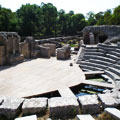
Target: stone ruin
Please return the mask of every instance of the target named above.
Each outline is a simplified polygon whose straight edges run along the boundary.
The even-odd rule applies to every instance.
[[[20,36],[15,32],[0,32],[0,65],[9,64],[16,63],[14,62],[22,61],[24,58],[24,56],[20,54],[19,49]]]
[[[25,42],[20,42],[21,38],[18,34],[19,33],[13,32],[0,32],[0,65],[8,64],[12,64],[16,63],[21,62],[25,59],[23,58],[34,58],[41,57],[50,58],[51,56],[55,56],[56,50],[56,45],[54,44],[45,44],[39,45],[39,43],[35,41],[36,40],[32,37],[25,37],[27,38],[23,41]]]
[[[54,44],[40,44],[36,41],[35,40],[33,37],[28,37],[23,41],[25,42],[21,44],[23,44],[23,48],[21,48],[22,51],[20,52],[22,53],[23,50],[25,52],[23,52],[25,56],[31,58],[43,57],[44,58],[50,58],[51,56],[55,56],[56,50],[56,45]]]
[[[70,55],[71,51],[70,49],[71,49],[69,45],[66,45],[61,48],[58,48],[57,51],[57,59],[62,60],[70,59]]]
[[[101,109],[102,110],[108,107],[119,107],[120,105],[120,43],[117,43],[117,45],[109,44],[110,45],[100,43],[96,45],[89,46],[87,45],[83,45],[84,43],[87,44],[95,44],[99,42],[104,42],[109,43],[110,38],[111,39],[110,43],[114,37],[114,42],[119,40],[120,30],[119,32],[120,28],[119,26],[95,26],[91,27],[87,27],[83,29],[83,35],[84,41],[80,41],[80,48],[78,57],[78,61],[77,61],[80,67],[83,71],[104,71],[104,75],[105,79],[107,76],[107,82],[115,85],[115,88],[106,90],[103,91],[103,94],[91,95],[79,96],[78,99],[60,97],[56,98],[56,97],[48,99],[49,98],[42,98],[24,99],[24,100],[20,98],[7,98],[1,97],[0,100],[0,107],[1,111],[0,115],[4,115],[8,117],[9,118],[15,118],[17,113],[21,108],[23,112],[23,114],[39,114],[47,112],[47,109],[49,109],[51,118],[55,118],[57,117],[62,118],[71,117],[71,115],[75,116],[80,113],[79,112],[79,108],[80,108],[83,114],[92,114],[101,113]],[[20,36],[16,33],[0,33],[0,65],[3,65],[4,62],[10,62],[10,58],[15,57],[21,56],[20,54],[26,58],[46,57],[48,58],[55,55],[55,45],[53,45],[49,43],[45,44],[45,43],[40,44],[37,42],[31,37],[27,37],[24,42],[20,43]],[[63,59],[61,60],[69,59],[70,57],[70,47],[71,46],[67,45],[63,47],[58,49],[57,50],[57,59]]]
[[[110,25],[107,26],[104,25],[100,26],[88,26],[86,27],[82,30],[83,34],[83,39],[85,44],[93,44],[102,43],[107,40],[108,41],[113,37],[119,36],[120,34],[120,26],[114,26],[116,25],[108,26]],[[120,41],[120,36],[119,39]]]
[[[24,42],[19,42],[21,41],[21,37],[15,32],[0,32],[0,65],[9,64],[13,64],[19,62],[21,62],[25,59],[42,57],[45,58],[49,58],[56,55],[56,45],[58,45],[60,47],[58,44],[58,42],[59,42],[63,41],[67,43],[67,40],[76,39],[80,39],[78,38],[80,37],[76,36],[60,37],[56,38],[53,39],[53,38],[42,40],[36,40],[32,37],[30,36],[25,38]],[[57,59],[65,60],[70,58],[70,53],[71,53],[69,44],[62,47],[62,48],[58,48],[57,51]],[[55,43],[56,40],[57,43]]]

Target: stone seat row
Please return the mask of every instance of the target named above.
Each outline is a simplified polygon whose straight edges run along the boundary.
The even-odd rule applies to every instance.
[[[86,46],[84,50],[84,54],[82,58],[79,61],[78,59],[78,63],[79,63],[81,68],[84,70],[89,71],[94,70],[92,71],[99,70],[107,71],[105,72],[108,76],[109,75],[110,78],[114,80],[118,80],[120,75],[120,51],[119,53],[120,48],[117,46],[116,45],[112,46],[113,45],[98,44],[97,47],[91,46],[92,47],[88,46],[88,47]]]
[[[113,63],[118,62],[116,60],[109,58],[101,56],[95,55],[85,55],[84,54],[83,59],[87,60],[85,59],[89,60],[90,59],[94,59],[108,62]]]
[[[105,71],[105,75],[106,73],[110,78],[114,80],[118,80],[120,77],[119,78],[120,74],[120,69],[117,69],[118,68],[120,68],[115,64],[112,66],[111,67],[103,65],[104,64],[98,64],[90,62],[80,62],[80,65],[79,66],[84,70],[89,70],[87,71],[94,70],[92,71],[101,70]],[[115,67],[114,69],[114,65],[116,67],[116,66],[118,67],[116,68]]]

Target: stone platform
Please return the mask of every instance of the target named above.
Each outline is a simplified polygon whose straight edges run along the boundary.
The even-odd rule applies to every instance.
[[[74,86],[80,84],[83,80],[84,82],[85,78],[84,74],[77,65],[73,63],[73,60],[68,60],[64,61],[58,60],[57,61],[55,57],[53,57],[49,59],[37,58],[39,59],[29,60],[26,62],[21,63],[15,66],[12,66],[7,68],[1,67],[0,70],[0,95],[6,96],[25,97],[36,96],[41,94],[46,93],[60,89],[64,88],[65,87],[69,87]],[[73,66],[68,65],[72,62],[73,64]]]

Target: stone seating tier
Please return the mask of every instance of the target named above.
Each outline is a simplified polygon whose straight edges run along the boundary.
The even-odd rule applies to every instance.
[[[99,50],[97,49],[89,49],[85,48],[85,51],[88,52],[97,52]]]
[[[120,52],[120,49],[118,48],[114,49],[116,48],[104,47],[99,46],[98,49],[102,49],[106,51],[113,51]]]
[[[112,51],[108,51],[108,54],[115,55],[115,56],[120,57],[120,53],[118,52]]]
[[[90,59],[89,62],[95,63],[107,66],[109,66],[114,65],[109,62],[103,61],[102,60]]]
[[[84,55],[95,55],[104,56],[104,53],[100,52],[84,52]]]
[[[106,57],[110,58],[117,61],[118,59],[119,61],[120,57],[114,56],[116,55],[106,54]]]
[[[80,65],[80,68],[85,69],[96,71],[101,70],[103,70],[97,67],[90,66],[86,65]]]
[[[81,62],[82,65],[86,65],[94,67],[97,67],[101,69],[106,69],[107,67],[107,66],[100,64],[98,64],[90,62]]]
[[[106,70],[104,71],[106,75],[108,75],[111,79],[116,80],[114,81],[120,80],[120,77],[114,73],[108,70]]]
[[[115,68],[119,70],[120,70],[120,65],[118,64],[113,64],[111,67]]]
[[[120,76],[120,70],[117,69],[112,67],[109,67],[108,70],[114,73],[119,76]]]
[[[95,59],[108,62],[113,63],[117,62],[115,61],[117,60],[113,60],[113,59],[101,56],[89,55],[84,55],[83,57],[86,59]]]

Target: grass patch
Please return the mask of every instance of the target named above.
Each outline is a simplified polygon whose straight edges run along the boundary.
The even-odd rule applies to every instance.
[[[104,79],[102,78],[96,78],[94,79],[86,79],[89,80],[99,82],[104,82]]]
[[[70,47],[78,47],[78,45],[76,44],[70,44]]]

